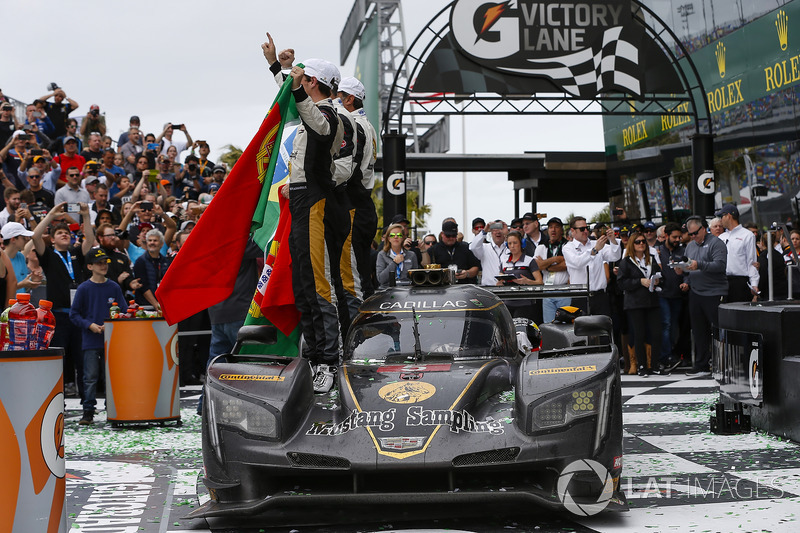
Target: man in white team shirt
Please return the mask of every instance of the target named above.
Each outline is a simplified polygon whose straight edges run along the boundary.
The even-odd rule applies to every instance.
[[[607,291],[607,281],[604,263],[617,261],[621,255],[621,248],[614,235],[614,230],[610,228],[596,240],[589,240],[589,227],[585,218],[579,216],[573,218],[570,223],[571,233],[573,240],[564,245],[562,250],[566,263],[569,276],[570,284],[575,285],[589,284],[590,293],[589,302],[592,315],[611,315],[609,297]],[[586,311],[586,298],[576,298],[572,304]]]
[[[488,240],[484,229],[479,230],[475,237],[469,245],[469,248],[481,263],[482,277],[481,285],[488,286],[493,286],[497,285],[497,281],[495,277],[500,271],[501,265],[501,256],[508,249],[505,240],[508,233],[508,228],[505,222],[497,220],[489,224],[489,229],[492,235]]]
[[[547,223],[547,230],[550,241],[538,245],[535,250],[534,257],[542,273],[545,286],[564,285],[569,284],[569,275],[563,253],[563,247],[568,243],[563,234],[563,223],[559,217],[553,217]],[[568,296],[559,298],[548,298],[542,300],[544,323],[552,322],[555,317],[556,310],[561,307],[570,305],[571,300]]]

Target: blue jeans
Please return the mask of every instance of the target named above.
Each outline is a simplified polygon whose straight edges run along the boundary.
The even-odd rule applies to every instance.
[[[99,376],[101,361],[103,360],[104,350],[100,349],[88,349],[83,351],[83,387],[84,391],[82,404],[84,412],[93,412],[96,405],[96,389]]]
[[[662,320],[662,336],[661,357],[662,361],[668,362],[673,360],[673,341],[677,336],[677,330],[679,326],[680,314],[682,306],[682,299],[678,298],[659,298],[660,303]]]
[[[225,323],[211,325],[211,338],[209,350],[209,355],[206,367],[210,364],[213,359],[222,354],[230,353],[236,341],[239,329],[243,326],[245,320],[239,320],[241,321]],[[201,415],[203,406],[204,388],[198,401],[197,413]]]
[[[571,298],[567,297],[565,298],[547,298],[542,300],[543,312],[543,323],[550,323],[554,320],[557,309],[564,306],[571,306]]]

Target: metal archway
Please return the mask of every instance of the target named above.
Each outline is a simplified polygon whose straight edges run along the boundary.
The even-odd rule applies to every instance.
[[[644,91],[640,94],[631,94],[617,86],[613,92],[599,92],[589,96],[562,89],[555,83],[542,90],[542,78],[535,78],[538,90],[510,92],[506,94],[490,90],[460,94],[425,87],[425,92],[415,92],[414,86],[432,54],[451,33],[451,14],[459,0],[453,0],[436,14],[416,37],[408,49],[395,76],[383,114],[384,188],[384,215],[388,216],[405,212],[405,193],[404,189],[406,140],[403,131],[403,118],[407,116],[430,115],[515,115],[526,114],[575,115],[624,115],[689,117],[694,120],[695,134],[692,138],[693,168],[696,183],[694,212],[705,215],[713,211],[713,127],[703,85],[696,67],[686,49],[671,29],[649,8],[639,0],[630,0],[632,20],[650,41],[644,45],[655,46],[663,55],[662,59],[672,67],[682,90],[669,93]],[[492,68],[481,66],[483,79],[476,85],[498,88]],[[448,57],[450,64],[461,59]]]

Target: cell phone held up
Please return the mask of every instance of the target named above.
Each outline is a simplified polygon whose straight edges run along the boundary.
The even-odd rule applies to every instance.
[[[173,123],[172,126],[173,130],[179,130],[183,128],[184,124],[180,123]]]
[[[70,213],[79,213],[80,211],[80,207],[79,203],[68,203],[67,206],[67,212]]]

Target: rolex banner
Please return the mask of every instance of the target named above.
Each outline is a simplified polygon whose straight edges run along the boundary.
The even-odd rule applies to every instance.
[[[573,0],[529,2],[516,1],[490,2],[483,0],[455,0],[450,16],[450,30],[430,53],[414,84],[414,92],[450,92],[465,94],[492,92],[505,95],[529,96],[534,93],[564,92],[574,97],[591,98],[603,92],[621,92],[637,96],[647,93],[671,93],[684,92],[681,83],[669,60],[653,39],[646,35],[644,25],[634,17],[630,0],[580,1]]]
[[[704,96],[718,133],[723,132],[725,127],[736,122],[731,120],[731,115],[745,114],[755,120],[764,120],[776,128],[776,121],[787,120],[789,128],[793,119],[792,102],[797,98],[791,90],[800,83],[800,31],[796,23],[800,20],[800,2],[794,1],[776,9],[700,48],[691,50],[691,58],[698,70],[705,92]],[[607,116],[603,118],[606,144],[612,154],[650,142],[662,135],[673,133],[694,123],[693,118],[686,114],[689,110],[687,102],[674,107],[674,112],[652,117],[636,115],[624,116]],[[637,104],[633,99],[630,103],[634,112]],[[702,41],[698,34],[692,43]],[[682,59],[681,64],[687,68],[686,60]]]

